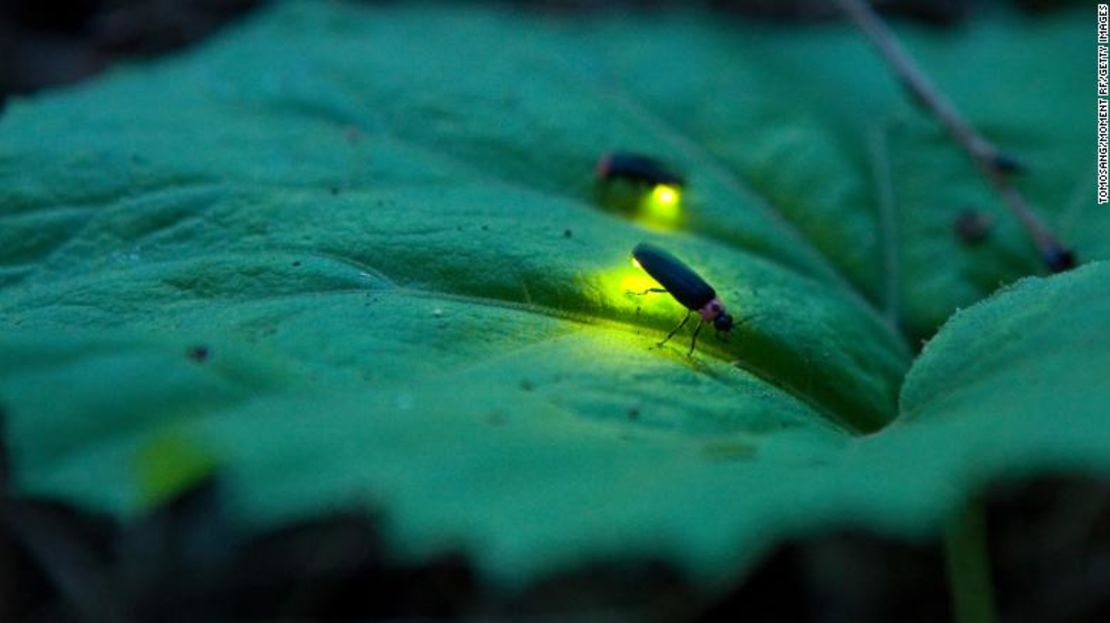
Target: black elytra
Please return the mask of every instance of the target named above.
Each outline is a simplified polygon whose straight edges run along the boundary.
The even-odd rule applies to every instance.
[[[667,185],[680,186],[684,185],[684,178],[659,160],[652,157],[640,154],[625,152],[612,152],[602,157],[597,164],[597,175],[601,180],[622,179],[641,184],[652,185],[663,184]]]

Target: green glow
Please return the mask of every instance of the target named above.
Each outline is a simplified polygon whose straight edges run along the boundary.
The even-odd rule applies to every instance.
[[[653,309],[665,313],[672,311],[666,297],[655,295],[638,296],[634,294],[661,287],[653,278],[637,265],[635,258],[630,258],[630,265],[620,264],[593,274],[591,279],[593,283],[590,289],[596,291],[604,305],[625,309],[630,313],[636,313],[637,308],[644,310]]]
[[[653,189],[652,198],[654,202],[661,206],[668,207],[677,207],[680,196],[679,191],[673,187],[666,185],[658,185]]]
[[[642,268],[634,257],[629,257],[629,264],[617,264],[609,269],[596,272],[592,276],[590,290],[596,291],[604,305],[626,310],[629,319],[646,316],[670,319],[682,309],[672,297],[659,293],[640,294],[649,290],[658,289],[662,286]]]
[[[642,292],[647,289],[660,287],[655,281],[645,273],[634,273],[625,275],[619,280],[619,292],[622,296],[629,292]]]
[[[158,434],[142,445],[135,458],[135,468],[138,479],[138,492],[142,505],[150,509],[182,493],[211,475],[216,469],[217,458],[208,448],[188,436],[184,430],[172,429]]]
[[[677,224],[681,213],[681,190],[677,187],[664,184],[655,185],[642,204],[644,216],[651,224],[665,228],[670,228]]]

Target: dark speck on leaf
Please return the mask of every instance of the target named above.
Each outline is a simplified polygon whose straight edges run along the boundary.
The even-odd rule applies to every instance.
[[[293,267],[297,267],[301,266],[301,262],[299,261],[295,261],[291,263]]]
[[[969,209],[960,213],[952,225],[957,236],[964,244],[971,245],[978,244],[988,237],[992,224],[990,216],[975,210]]]
[[[488,231],[488,229],[489,229],[487,225],[482,225],[481,228],[482,231]]]
[[[524,391],[531,391],[534,389],[534,385],[531,381],[527,379],[520,380],[520,389]]]
[[[339,194],[339,188],[337,187],[333,186],[329,188],[330,194],[334,196]]]
[[[205,345],[195,345],[188,348],[186,353],[188,358],[196,362],[204,362],[208,360],[210,356],[209,348]]]
[[[629,420],[637,420],[640,415],[640,409],[639,405],[631,405],[627,411],[627,416]]]
[[[565,238],[572,238],[573,234],[572,230],[568,228],[564,230],[563,234]]]

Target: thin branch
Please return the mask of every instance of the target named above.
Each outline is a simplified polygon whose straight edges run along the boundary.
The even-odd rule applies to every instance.
[[[951,102],[937,89],[909,55],[892,31],[863,0],[833,0],[840,8],[865,34],[906,86],[920,102],[934,114],[952,137],[964,148],[985,175],[989,178],[1009,209],[1028,231],[1046,264],[1052,271],[1059,272],[1075,267],[1074,253],[1054,235],[1011,183],[1010,174],[1020,170],[1021,164],[1000,150],[967,122]]]

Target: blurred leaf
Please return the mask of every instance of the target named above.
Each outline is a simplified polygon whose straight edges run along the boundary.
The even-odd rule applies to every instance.
[[[911,367],[913,347],[955,310],[1036,268],[1036,253],[964,156],[897,89],[857,35],[843,25],[785,29],[723,22],[695,12],[563,21],[508,10],[408,8],[289,3],[181,58],[121,72],[89,86],[13,103],[0,122],[0,399],[8,415],[16,487],[127,516],[220,467],[236,522],[259,529],[356,503],[383,510],[392,547],[416,558],[462,547],[491,576],[509,583],[604,557],[663,555],[706,582],[735,575],[778,539],[850,523],[906,534],[933,534],[946,512],[985,480],[1051,468],[1110,469],[1110,428],[1097,419],[1107,397],[1107,344],[1097,338],[1110,303],[1106,264],[1023,283],[955,318]],[[907,33],[910,44],[975,122],[1032,166],[1021,187],[1087,259],[1106,257],[1110,218],[1091,204],[1086,17],[1068,14],[1030,22],[999,12],[963,31]],[[685,312],[671,298],[627,295],[645,277],[627,262],[632,246],[651,239],[685,259],[709,280],[741,324],[728,343],[705,337],[691,360],[680,337],[661,350],[653,345]],[[602,206],[591,173],[598,156],[615,147],[656,154],[680,167],[688,180],[681,211],[667,232]],[[993,215],[998,226],[978,248],[961,247],[951,225],[969,204]],[[1015,40],[1037,54],[1013,55]]]

